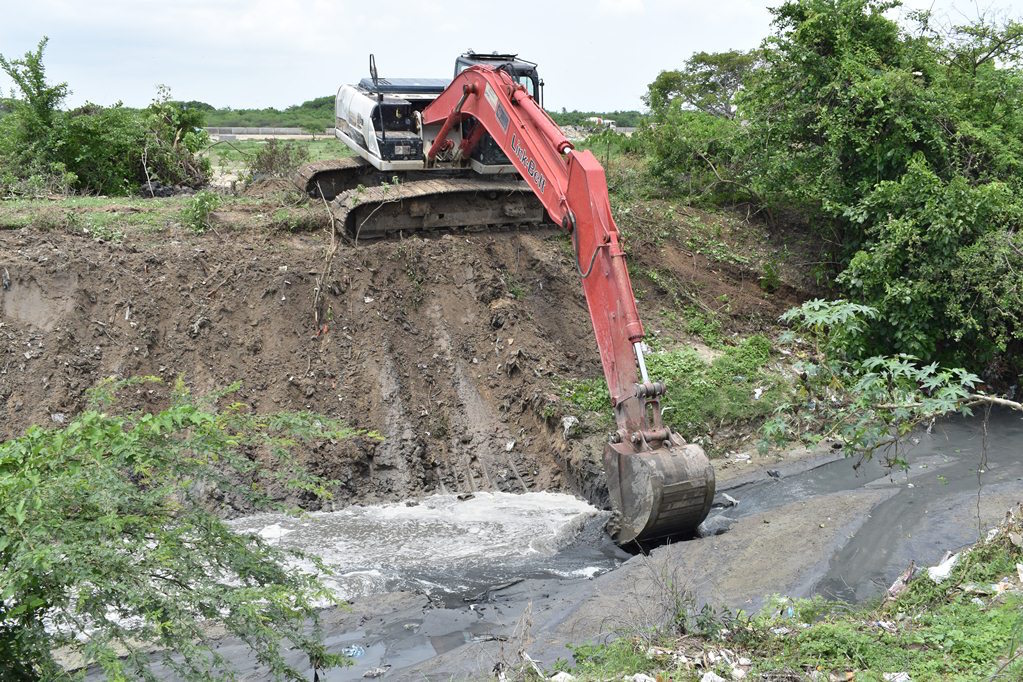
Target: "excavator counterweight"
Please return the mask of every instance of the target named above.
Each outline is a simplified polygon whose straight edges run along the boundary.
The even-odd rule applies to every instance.
[[[327,171],[305,173],[305,188],[329,199],[323,185],[336,194],[335,207],[347,232],[355,238],[385,236],[390,233],[471,225],[552,222],[570,235],[618,428],[605,448],[603,462],[615,518],[610,530],[619,544],[691,534],[709,512],[715,489],[714,471],[700,446],[689,444],[663,424],[660,405],[665,386],[647,376],[642,340],[644,336],[617,227],[612,216],[604,170],[590,151],[577,151],[536,100],[535,63],[512,61],[497,67],[481,59],[461,65],[453,80],[443,88],[433,83],[380,83],[371,59],[372,83],[357,91],[343,85],[338,96],[338,135],[370,165],[349,161],[326,183]],[[403,173],[400,183],[384,182],[369,188],[355,186],[351,177],[370,178],[375,173]],[[418,88],[429,93],[418,105],[403,92]],[[515,65],[519,63],[529,77],[516,77]],[[342,101],[348,108],[342,121]]]

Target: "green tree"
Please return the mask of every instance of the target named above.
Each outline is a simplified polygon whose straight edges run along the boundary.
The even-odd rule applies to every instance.
[[[0,54],[0,67],[14,82],[22,98],[13,100],[14,110],[21,118],[21,141],[35,142],[46,138],[49,129],[60,106],[68,94],[67,83],[49,84],[46,79],[43,55],[48,41],[48,37],[43,37],[34,51],[29,51],[20,59],[9,59]]]
[[[252,536],[235,534],[209,508],[213,490],[261,506],[269,502],[264,491],[272,484],[312,494],[325,494],[323,482],[302,470],[291,452],[302,442],[349,438],[357,433],[332,420],[306,413],[255,415],[237,403],[218,410],[227,392],[196,399],[180,381],[173,387],[168,408],[154,413],[113,411],[115,390],[138,382],[104,383],[94,392],[90,407],[61,430],[33,427],[22,437],[0,444],[0,641],[0,665],[6,681],[72,679],[56,656],[78,657],[84,665],[98,665],[111,680],[152,679],[151,658],[161,661],[187,680],[228,679],[231,667],[204,642],[212,625],[246,642],[255,657],[276,679],[306,679],[281,656],[282,640],[307,653],[313,667],[332,667],[343,660],[326,652],[316,626],[316,606],[331,597],[314,574],[287,563],[291,555]]]
[[[730,119],[734,117],[735,100],[746,78],[755,66],[757,57],[754,51],[732,51],[718,53],[698,52],[688,59],[681,70],[662,71],[648,88],[644,101],[655,112],[662,112],[672,101],[681,100],[685,107]]]
[[[879,313],[863,331],[862,352],[889,355],[903,353],[954,364],[1010,381],[1023,370],[1020,320],[1015,312],[1023,308],[1023,292],[1010,284],[1023,268],[1023,252],[1016,243],[1022,219],[1017,198],[1023,191],[1023,24],[982,17],[964,25],[938,28],[927,12],[910,13],[910,22],[902,26],[889,16],[899,0],[787,0],[774,10],[774,32],[764,42],[735,99],[735,121],[712,117],[683,98],[678,80],[666,77],[647,96],[660,104],[648,137],[655,175],[670,186],[715,202],[749,201],[774,213],[792,216],[812,237],[826,242],[836,264],[836,287]],[[993,246],[1000,260],[984,264],[979,252]],[[980,303],[996,307],[992,312],[979,309]]]

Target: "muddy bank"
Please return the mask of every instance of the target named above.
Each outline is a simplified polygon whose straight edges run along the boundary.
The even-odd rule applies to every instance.
[[[200,237],[178,231],[134,234],[122,244],[101,244],[79,236],[28,228],[0,232],[0,266],[8,283],[0,292],[0,438],[14,437],[33,424],[58,425],[83,408],[85,391],[105,376],[155,375],[169,381],[181,375],[200,393],[242,382],[236,398],[261,412],[308,409],[345,420],[354,427],[376,430],[386,439],[322,445],[304,455],[316,473],[340,481],[336,503],[395,501],[437,492],[575,490],[600,503],[599,459],[603,434],[566,442],[557,429],[560,419],[557,386],[563,379],[599,376],[600,367],[589,319],[566,239],[555,232],[456,235],[342,247],[323,286],[324,325],[313,323],[313,299],[324,266],[321,234],[242,233],[222,224],[220,230]],[[751,278],[709,269],[686,273],[693,287],[718,297],[728,291],[737,324],[770,323],[791,301],[762,293]],[[650,291],[641,302],[641,311],[653,329],[660,309],[674,305],[670,297]],[[666,267],[685,260],[676,247],[664,245],[643,253],[646,262]],[[158,407],[164,394],[159,388],[145,387],[127,397],[136,407]],[[315,500],[293,500],[316,509]]]

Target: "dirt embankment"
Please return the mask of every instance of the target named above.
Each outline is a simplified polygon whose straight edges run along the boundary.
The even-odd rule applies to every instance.
[[[82,237],[27,228],[0,232],[0,271],[6,283],[0,291],[0,439],[16,436],[33,424],[59,424],[84,407],[84,392],[105,376],[157,375],[169,380],[181,374],[198,393],[242,382],[238,398],[260,411],[307,409],[341,418],[354,427],[377,430],[386,440],[324,444],[306,455],[317,472],[340,481],[339,503],[396,500],[439,491],[575,489],[594,497],[599,488],[599,437],[565,441],[559,432],[558,380],[599,375],[599,361],[578,279],[562,236],[551,232],[458,235],[341,247],[325,287],[326,329],[315,329],[311,304],[324,257],[322,235],[257,234],[229,231],[198,237],[178,232],[139,236],[119,245],[99,244]],[[711,300],[728,293],[732,317],[744,326],[772,321],[794,298],[761,293],[754,277],[715,267],[668,245],[643,255],[648,267],[674,267]],[[652,323],[657,308],[673,305],[669,296],[656,290],[644,295],[640,310]],[[136,395],[140,404],[159,401],[144,388]]]

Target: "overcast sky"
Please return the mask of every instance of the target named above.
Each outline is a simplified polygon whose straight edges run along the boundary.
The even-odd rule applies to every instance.
[[[541,65],[547,107],[598,111],[642,108],[640,97],[660,70],[678,67],[692,52],[753,48],[769,32],[771,2],[747,0],[530,0],[459,2],[432,0],[305,0],[0,0],[5,6],[0,23],[0,55],[20,56],[46,34],[50,39],[45,61],[51,81],[67,81],[73,93],[67,104],[123,102],[136,107],[150,102],[159,83],[169,85],[175,99],[204,101],[219,107],[282,107],[334,92],[340,83],[353,82],[368,74],[368,54],[374,51],[381,76],[451,77],[455,56],[466,50],[515,52]],[[906,6],[974,14],[974,0],[906,0]],[[980,0],[980,4],[1023,17],[1023,0]],[[0,74],[0,87],[6,92],[12,83]]]

